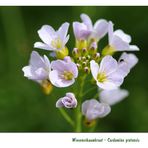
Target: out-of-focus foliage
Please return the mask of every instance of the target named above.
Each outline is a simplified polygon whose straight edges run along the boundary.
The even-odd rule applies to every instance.
[[[127,33],[132,36],[132,42],[140,47],[141,51],[136,53],[136,54],[140,60],[136,67],[134,68],[126,79],[124,85],[121,87],[128,89],[130,93],[129,97],[122,102],[112,107],[112,112],[106,118],[99,120],[96,131],[115,132],[121,131],[125,132],[139,132],[148,131],[148,16],[148,7],[79,7],[0,7],[0,131],[12,131],[31,132],[35,131],[50,132],[64,132],[71,131],[70,127],[60,114],[57,108],[55,108],[55,104],[58,98],[64,95],[67,90],[66,88],[62,89],[54,89],[51,95],[47,96],[42,93],[40,86],[33,82],[28,80],[23,76],[22,67],[28,64],[28,61],[35,42],[40,40],[38,36],[37,31],[42,25],[49,24],[56,28],[58,28],[63,22],[67,21],[71,24],[70,31],[71,36],[68,45],[70,50],[74,45],[74,38],[72,34],[72,22],[78,20],[81,13],[85,13],[89,15],[95,23],[95,21],[100,18],[104,18],[113,21],[116,29],[121,28]],[[93,95],[96,92],[92,92],[92,96],[89,94],[86,99],[90,99]],[[43,53],[41,49],[37,49],[38,52]],[[47,56],[50,53],[46,52]]]

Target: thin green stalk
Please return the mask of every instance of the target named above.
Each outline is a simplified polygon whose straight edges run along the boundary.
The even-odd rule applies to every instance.
[[[78,101],[78,105],[76,111],[76,127],[75,131],[77,132],[81,132],[81,121],[82,117],[81,110],[81,103],[83,95],[83,89],[85,81],[86,75],[82,75],[84,76],[80,77],[79,81],[79,85],[78,90],[79,88]]]
[[[73,121],[67,113],[63,108],[59,108],[59,110],[62,115],[67,122],[73,127],[74,127],[74,122]]]
[[[97,88],[95,87],[97,86],[93,87],[84,92],[83,96],[84,96],[93,90]]]

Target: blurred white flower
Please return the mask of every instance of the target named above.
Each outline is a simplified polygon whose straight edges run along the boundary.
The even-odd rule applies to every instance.
[[[109,105],[113,105],[121,101],[129,95],[129,92],[127,90],[118,88],[119,89],[109,90],[102,90],[99,95],[100,101],[100,102],[105,103]]]
[[[23,72],[24,72],[24,76],[28,78],[29,79],[39,82],[42,80],[44,80],[49,79],[49,75],[51,68],[50,62],[45,54],[43,57],[39,55],[36,51],[34,51],[31,53],[31,57],[30,60],[29,65],[22,68]]]
[[[52,71],[50,72],[49,77],[52,84],[57,87],[67,87],[71,85],[75,82],[75,78],[77,78],[78,74],[78,70],[76,64],[74,62],[61,60],[55,60],[57,61],[52,61],[51,64]]]
[[[101,103],[94,99],[90,99],[92,100],[85,100],[87,101],[83,102],[82,107],[82,114],[86,116],[87,120],[91,121],[92,120],[96,119],[97,118],[102,118],[106,116],[110,113],[111,109],[109,105],[104,103]]]
[[[35,48],[38,48],[52,51],[61,50],[63,49],[66,43],[67,43],[69,39],[69,35],[67,35],[69,26],[69,23],[65,22],[67,23],[63,23],[60,28],[56,31],[50,26],[48,25],[43,25],[40,30],[38,30],[39,37],[40,37],[43,42],[44,43],[40,42],[36,42],[34,45]]]
[[[109,46],[113,49],[111,50],[118,51],[137,51],[140,49],[135,45],[130,45],[131,40],[131,36],[127,34],[126,34],[121,30],[119,29],[115,31],[113,31],[113,24],[110,20],[108,30]]]
[[[71,108],[76,108],[77,104],[77,101],[74,94],[69,92],[70,93],[66,93],[66,96],[59,99],[56,103],[56,107],[58,108],[62,107]]]
[[[112,90],[110,89],[115,89],[120,86],[123,83],[124,77],[120,72],[122,72],[118,70],[119,68],[117,67],[119,67],[117,62],[113,57],[108,55],[109,56],[105,56],[102,60],[100,64],[100,67],[93,59],[90,63],[90,67],[92,75],[96,81],[98,86],[103,89]]]

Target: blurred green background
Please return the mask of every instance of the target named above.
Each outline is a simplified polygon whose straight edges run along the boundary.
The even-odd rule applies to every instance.
[[[141,48],[140,52],[135,52],[139,59],[139,62],[136,66],[126,78],[122,88],[128,89],[130,93],[129,97],[120,103],[112,107],[112,112],[106,118],[102,119],[98,124],[96,131],[111,132],[148,132],[148,7],[84,7],[81,6],[77,7],[0,7],[0,132],[13,132],[17,131],[26,132],[66,132],[71,131],[70,127],[62,117],[59,112],[55,107],[55,103],[58,98],[64,95],[66,91],[65,89],[54,89],[50,96],[45,96],[42,92],[40,86],[33,82],[28,80],[23,76],[22,67],[28,64],[30,54],[33,49],[33,45],[36,41],[40,41],[37,31],[43,24],[49,24],[57,29],[63,22],[68,21],[71,25],[73,21],[80,21],[79,17],[81,13],[87,13],[92,19],[94,23],[98,18],[103,18],[113,21],[116,29],[120,28],[132,36],[132,43],[137,45]],[[72,24],[69,32],[71,36],[68,46],[71,50],[74,45],[74,38],[72,32]],[[34,50],[41,52],[40,48]],[[87,97],[92,97],[92,93]]]

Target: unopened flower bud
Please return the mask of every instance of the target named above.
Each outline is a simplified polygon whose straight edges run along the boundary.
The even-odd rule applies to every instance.
[[[94,58],[97,59],[100,57],[100,52],[99,54],[98,52],[94,54]]]
[[[72,52],[74,56],[76,56],[77,58],[78,54],[78,48],[74,48]]]
[[[84,70],[86,73],[89,73],[90,69],[87,67],[85,67]]]
[[[59,99],[56,103],[56,107],[58,108],[62,107],[71,108],[76,108],[77,104],[77,99],[76,99],[74,94],[72,93],[66,93],[66,96]]]
[[[82,65],[85,66],[88,64],[85,62],[83,62]]]
[[[96,50],[97,48],[97,44],[98,43],[95,42],[91,43],[90,48],[92,50]]]
[[[89,60],[85,60],[85,61],[88,65],[89,61]]]
[[[85,49],[84,47],[82,50],[83,53],[86,53],[87,51],[86,47]]]
[[[77,60],[80,61],[82,60],[82,57],[78,57]]]
[[[86,60],[86,56],[85,58],[83,55],[82,60]]]
[[[89,60],[91,57],[90,55],[87,55],[86,58],[87,59]]]
[[[71,62],[71,60],[70,56],[66,56],[65,58],[64,56],[64,61],[67,62]]]
[[[79,70],[83,67],[78,63],[76,64]]]

